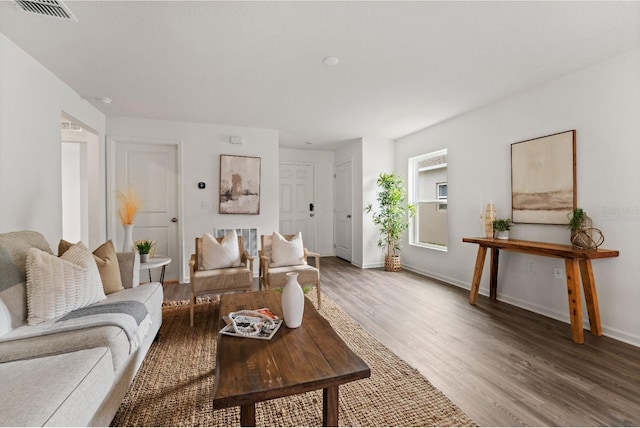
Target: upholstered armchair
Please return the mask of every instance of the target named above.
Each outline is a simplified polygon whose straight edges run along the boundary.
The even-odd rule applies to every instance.
[[[259,289],[270,289],[276,287],[284,287],[287,281],[286,273],[291,272],[298,273],[298,282],[301,286],[314,285],[317,292],[318,310],[321,306],[320,273],[320,255],[309,251],[303,247],[301,234],[289,235],[280,235],[275,233],[271,235],[261,235],[261,250],[259,250]],[[308,264],[308,257],[314,257],[314,267]],[[284,246],[284,251],[278,252]],[[279,240],[274,244],[274,239]]]
[[[206,294],[220,294],[228,292],[243,291],[247,292],[251,291],[253,284],[253,259],[244,248],[242,236],[237,236],[234,231],[232,236],[228,235],[223,238],[215,238],[207,234],[203,237],[195,237],[195,254],[192,254],[189,262],[190,272],[190,320],[192,328],[194,324],[194,308],[196,300],[196,296]],[[206,250],[208,242],[202,243],[208,239],[212,244],[213,240],[220,244],[220,249]],[[237,242],[237,248],[231,248],[231,242],[234,238]],[[233,253],[233,257],[229,257],[229,252]]]

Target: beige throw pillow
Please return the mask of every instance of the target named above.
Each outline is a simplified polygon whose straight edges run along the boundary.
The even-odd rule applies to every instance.
[[[272,236],[271,257],[270,267],[291,266],[305,264],[304,257],[304,249],[301,232],[299,232],[289,241],[277,232],[273,232]]]
[[[109,240],[92,252],[99,271],[105,295],[124,290],[122,283],[119,264],[116,251],[111,240]],[[61,256],[70,248],[75,245],[67,241],[61,240],[58,247],[58,255]]]
[[[32,248],[28,251],[26,261],[26,285],[27,295],[28,325],[34,325],[105,299],[105,296],[97,266],[93,256],[83,243],[75,244],[59,258],[36,248]]]
[[[235,230],[231,230],[223,239],[220,243],[209,233],[205,233],[202,238],[202,269],[207,270],[236,267],[242,265],[238,243],[238,239]]]

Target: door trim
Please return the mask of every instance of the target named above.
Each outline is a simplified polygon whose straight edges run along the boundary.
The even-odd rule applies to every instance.
[[[112,239],[117,233],[117,227],[120,225],[118,221],[117,205],[115,202],[115,198],[110,196],[115,194],[116,189],[116,147],[118,143],[140,143],[164,145],[172,145],[176,147],[177,177],[177,202],[178,220],[177,224],[178,230],[178,244],[179,266],[178,277],[183,284],[189,280],[184,278],[188,271],[185,267],[184,254],[185,247],[183,233],[184,210],[183,195],[183,181],[182,154],[183,144],[182,140],[176,139],[166,139],[146,137],[135,137],[112,135],[106,135],[106,187],[107,231],[106,230],[107,239]]]

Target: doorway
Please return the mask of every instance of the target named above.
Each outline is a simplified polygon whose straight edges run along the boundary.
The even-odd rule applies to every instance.
[[[96,132],[88,128],[69,116],[63,113],[61,117],[61,182],[62,212],[62,239],[75,243],[81,241],[90,248],[99,246],[99,204],[96,198],[100,193],[98,189],[99,183],[99,138]]]

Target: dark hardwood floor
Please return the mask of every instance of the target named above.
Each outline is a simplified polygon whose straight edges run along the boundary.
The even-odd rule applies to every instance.
[[[377,339],[420,372],[481,426],[640,426],[640,348],[605,337],[594,337],[585,331],[585,345],[572,343],[569,325],[501,302],[491,302],[481,295],[476,306],[468,305],[468,291],[407,271],[392,273],[379,269],[362,270],[337,257],[321,258],[321,289]],[[165,285],[165,298],[169,300],[188,299],[188,285]]]

